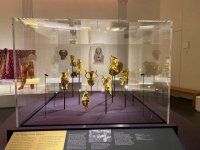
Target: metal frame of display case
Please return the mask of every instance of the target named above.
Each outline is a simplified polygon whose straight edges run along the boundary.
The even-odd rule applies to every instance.
[[[164,77],[165,78],[170,79],[170,64],[168,64],[169,67],[161,72],[159,77],[159,70],[154,70],[160,62],[163,67],[167,58],[170,60],[171,47],[172,25],[171,21],[165,21],[141,20],[137,22],[129,22],[126,20],[103,20],[93,19],[89,20],[85,19],[81,20],[75,19],[56,19],[50,20],[46,19],[18,18],[13,18],[13,45],[15,81],[15,88],[16,98],[15,96],[16,104],[16,122],[17,126],[24,124],[27,120],[44,107],[52,100],[57,96],[57,91],[52,92],[45,90],[45,103],[41,101],[37,108],[32,111],[27,109],[28,112],[24,119],[20,116],[21,107],[19,110],[19,106],[23,104],[23,99],[19,92],[17,88],[19,83],[17,83],[18,74],[17,73],[17,64],[16,51],[19,47],[18,42],[22,42],[25,37],[21,35],[19,35],[23,37],[18,37],[19,32],[32,30],[36,35],[35,31],[42,32],[37,35],[38,37],[43,34],[43,28],[50,29],[55,32],[58,28],[64,29],[56,36],[60,36],[61,32],[67,30],[73,30],[82,31],[82,29],[86,29],[90,28],[90,32],[87,33],[88,39],[90,35],[95,39],[94,34],[107,35],[110,39],[111,35],[115,37],[114,41],[110,41],[104,37],[108,43],[104,43],[104,47],[108,44],[108,47],[113,44],[118,51],[114,52],[122,59],[122,61],[126,67],[130,67],[130,71],[135,72],[131,74],[135,77],[130,77],[130,81],[128,85],[128,89],[128,93],[136,91],[142,91],[142,93],[138,93],[143,98],[136,98],[142,101],[144,112],[144,106],[148,108],[151,112],[156,114],[157,111],[147,98],[147,101],[145,94],[148,94],[148,91],[153,91],[154,88],[151,84],[146,84],[145,78],[151,76],[153,77],[153,82],[161,82],[156,80],[156,76],[160,79]],[[155,87],[156,88],[156,92],[166,98],[161,99],[166,102],[163,105],[166,112],[164,116],[166,123],[169,123],[170,103],[170,95],[169,91],[170,87],[170,81],[161,81],[167,84],[163,84],[168,91],[160,91],[163,93],[160,94],[159,87]],[[78,39],[77,38],[78,44],[65,43],[65,46],[71,46],[72,50],[77,44],[79,49],[82,46],[91,49],[92,42],[88,40],[86,43],[82,38]],[[133,56],[133,53],[137,53],[136,54],[133,59],[141,59],[139,63],[134,66],[132,65],[129,56]],[[154,54],[154,50],[162,50],[162,56],[160,61]],[[123,52],[118,49],[127,49],[127,55],[122,58]],[[58,45],[63,46],[63,38],[58,38]],[[32,93],[26,93],[30,100],[35,95]],[[127,94],[125,94],[125,103],[124,105],[126,109],[127,103]],[[140,78],[143,73],[146,77],[143,76],[142,82],[140,85]],[[82,86],[85,86],[86,82],[83,78],[82,82]],[[92,70],[90,62],[88,67],[85,69]],[[72,93],[74,93],[74,87],[72,84]],[[20,24],[22,26],[18,28],[16,24]],[[144,57],[151,54],[148,59]],[[43,74],[49,73],[41,70]],[[72,26],[71,21],[74,21],[74,26]],[[109,32],[107,27],[104,27],[109,24]],[[71,37],[67,33],[66,34],[67,38]],[[144,69],[144,63],[146,63],[146,69]],[[115,97],[115,89],[112,98]],[[114,90],[116,87],[116,82],[112,83],[115,85]],[[79,105],[80,103],[80,95],[79,96]],[[32,45],[36,46],[36,42]],[[124,30],[128,27],[129,26],[128,30]],[[101,91],[101,88],[96,90]],[[99,29],[97,33],[97,26]],[[78,92],[80,93],[80,86]],[[45,110],[45,117],[46,115],[46,109]],[[114,81],[115,81],[115,74],[114,76]],[[137,97],[135,94],[133,97]],[[124,88],[125,93],[127,92]],[[83,21],[83,27],[81,23],[82,23]],[[130,36],[125,36],[127,34]],[[148,46],[150,47],[148,51]],[[107,57],[104,59],[108,59]],[[46,97],[48,94],[48,98]],[[162,119],[162,117],[158,116]],[[103,22],[100,24],[98,23]],[[147,69],[152,68],[149,70]],[[90,55],[90,49],[89,52]]]

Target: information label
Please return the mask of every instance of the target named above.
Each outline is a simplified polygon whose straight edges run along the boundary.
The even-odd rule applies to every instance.
[[[62,150],[64,147],[65,140],[67,132],[68,131],[35,131],[31,132],[14,132],[5,149],[6,150],[45,150]]]

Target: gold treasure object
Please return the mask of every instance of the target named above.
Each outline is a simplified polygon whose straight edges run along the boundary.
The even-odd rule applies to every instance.
[[[86,111],[88,109],[89,101],[89,95],[86,89],[84,93],[83,92],[82,100],[82,104],[84,107]]]
[[[87,79],[89,85],[92,86],[95,84],[95,81],[98,76],[97,71],[98,70],[94,71],[92,70],[87,72],[85,69],[85,76]]]
[[[77,73],[78,75],[82,74],[80,73],[83,68],[82,62],[81,59],[77,59],[76,67]]]
[[[121,61],[116,57],[115,56],[111,56],[110,61],[111,65],[110,63],[109,70],[109,74],[112,76],[114,76],[118,74],[122,71],[123,67],[123,65]]]
[[[111,78],[107,76],[102,76],[102,81],[104,88],[105,91],[111,95],[112,95],[112,91],[111,82]]]
[[[61,81],[61,86],[63,90],[67,90],[68,89],[69,77],[69,71],[65,72],[62,72]]]
[[[129,71],[130,70],[126,69],[122,71],[122,77],[120,77],[120,85],[124,85],[128,83],[128,79]]]
[[[74,67],[76,67],[75,55],[74,57],[74,55],[70,55],[70,61],[71,59],[70,65]]]

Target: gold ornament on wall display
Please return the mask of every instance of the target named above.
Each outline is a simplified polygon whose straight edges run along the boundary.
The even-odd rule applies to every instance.
[[[111,78],[107,76],[102,76],[102,81],[104,88],[105,92],[110,93],[108,94],[112,95],[112,91],[111,82]]]
[[[65,72],[62,72],[61,81],[61,86],[63,90],[67,90],[68,89],[69,77],[69,71]]]
[[[94,85],[97,77],[98,77],[97,70],[95,71],[92,70],[87,72],[85,69],[85,76],[87,79],[89,85],[92,86]]]
[[[76,67],[77,73],[79,76],[81,73],[81,69],[82,71],[83,67],[81,59],[77,59]]]
[[[84,93],[83,92],[82,100],[82,104],[84,107],[86,111],[88,109],[89,101],[89,95],[86,89]]]
[[[70,65],[74,67],[76,67],[75,55],[74,57],[74,55],[70,55],[70,61],[71,59]]]
[[[114,76],[118,74],[122,71],[123,67],[123,65],[121,61],[116,57],[115,56],[111,56],[110,61],[111,65],[110,63],[109,70],[109,74],[112,76]]]
[[[120,77],[120,85],[124,85],[128,83],[128,79],[129,71],[130,70],[126,69],[122,71],[122,77]]]

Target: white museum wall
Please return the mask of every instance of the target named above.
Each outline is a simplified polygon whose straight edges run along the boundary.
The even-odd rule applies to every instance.
[[[200,80],[199,75],[200,77],[200,71],[197,66],[198,66],[200,58],[199,43],[200,27],[199,29],[200,24],[200,20],[198,19],[200,14],[199,5],[200,7],[200,1],[198,0],[189,0],[191,1],[183,0],[172,0],[164,1],[166,0],[161,0],[161,6],[160,11],[161,9],[160,15],[161,19],[169,19],[173,21],[174,22],[173,41],[172,64],[172,86],[180,87],[185,88],[197,90],[200,90]]]

